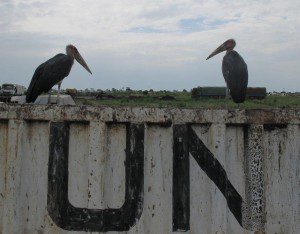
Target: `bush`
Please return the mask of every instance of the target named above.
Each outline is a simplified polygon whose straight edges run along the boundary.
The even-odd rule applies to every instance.
[[[195,87],[197,88],[193,88],[191,91],[191,98],[194,99],[199,99],[201,95],[201,88],[199,87]]]

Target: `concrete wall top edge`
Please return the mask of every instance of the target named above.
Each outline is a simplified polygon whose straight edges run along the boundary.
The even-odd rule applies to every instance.
[[[236,124],[300,124],[300,109],[290,109],[286,108],[278,109],[214,109],[158,108],[140,107],[116,107],[100,106],[96,107],[90,106],[68,106],[46,105],[37,105],[27,104],[23,105],[11,104],[0,104],[0,120],[14,119],[40,121],[82,121],[87,122],[91,121],[118,122],[150,123],[163,125],[189,123],[213,123]]]

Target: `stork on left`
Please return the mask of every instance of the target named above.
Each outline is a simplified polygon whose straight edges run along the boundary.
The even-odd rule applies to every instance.
[[[83,58],[78,51],[76,47],[72,45],[68,45],[66,48],[66,54],[58,54],[52,58],[38,66],[32,78],[26,94],[26,102],[30,103],[35,101],[40,94],[47,92],[49,92],[48,105],[50,100],[50,91],[54,85],[58,85],[57,102],[58,103],[59,96],[60,92],[60,87],[63,79],[68,76],[72,67],[74,63],[74,58],[80,64],[91,74],[92,73],[87,64]]]

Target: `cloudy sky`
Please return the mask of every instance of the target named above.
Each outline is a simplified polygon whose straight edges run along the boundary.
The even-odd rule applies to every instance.
[[[248,65],[249,75],[249,86],[265,86],[270,91],[300,91],[300,0],[223,0],[219,1],[215,0],[110,0],[49,0],[45,1],[27,0],[0,0],[0,82],[18,83],[28,86],[34,71],[37,66],[58,53],[65,52],[65,45],[72,43],[77,47],[93,72],[92,77],[76,62],[69,76],[63,83],[62,87],[89,88],[101,89],[129,87],[136,89],[165,89],[174,90],[190,89],[196,86],[225,86],[221,71],[222,53],[208,61],[204,60],[217,46],[232,37],[238,42],[236,49],[242,56]]]

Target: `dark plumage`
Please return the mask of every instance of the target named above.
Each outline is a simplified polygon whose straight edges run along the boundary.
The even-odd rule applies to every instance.
[[[233,50],[236,44],[233,39],[229,39],[221,45],[214,51],[209,55],[207,59],[208,59],[223,51],[227,51],[223,59],[222,66],[222,72],[231,96],[235,103],[241,103],[245,101],[247,89],[248,81],[248,72],[247,65],[242,58],[237,52]]]
[[[26,102],[34,102],[40,94],[50,91],[52,87],[61,81],[68,76],[72,67],[74,60],[71,56],[63,54],[58,54],[52,58],[42,64],[36,69],[26,94]]]
[[[241,103],[245,101],[246,96],[248,81],[248,74],[247,65],[242,58],[236,51],[232,50],[228,52],[227,52],[223,59],[222,66],[222,72],[231,96],[234,102],[237,103]]]
[[[74,63],[74,59],[80,63],[88,72],[92,74],[88,66],[78,51],[76,47],[72,45],[68,45],[66,48],[66,54],[58,54],[52,58],[42,64],[36,69],[29,86],[27,90],[26,102],[34,102],[40,94],[45,92],[49,92],[54,85],[58,84],[58,90],[57,101],[59,96],[60,90],[60,85],[63,79],[68,76],[72,67]],[[49,102],[50,97],[49,95],[48,102]]]

